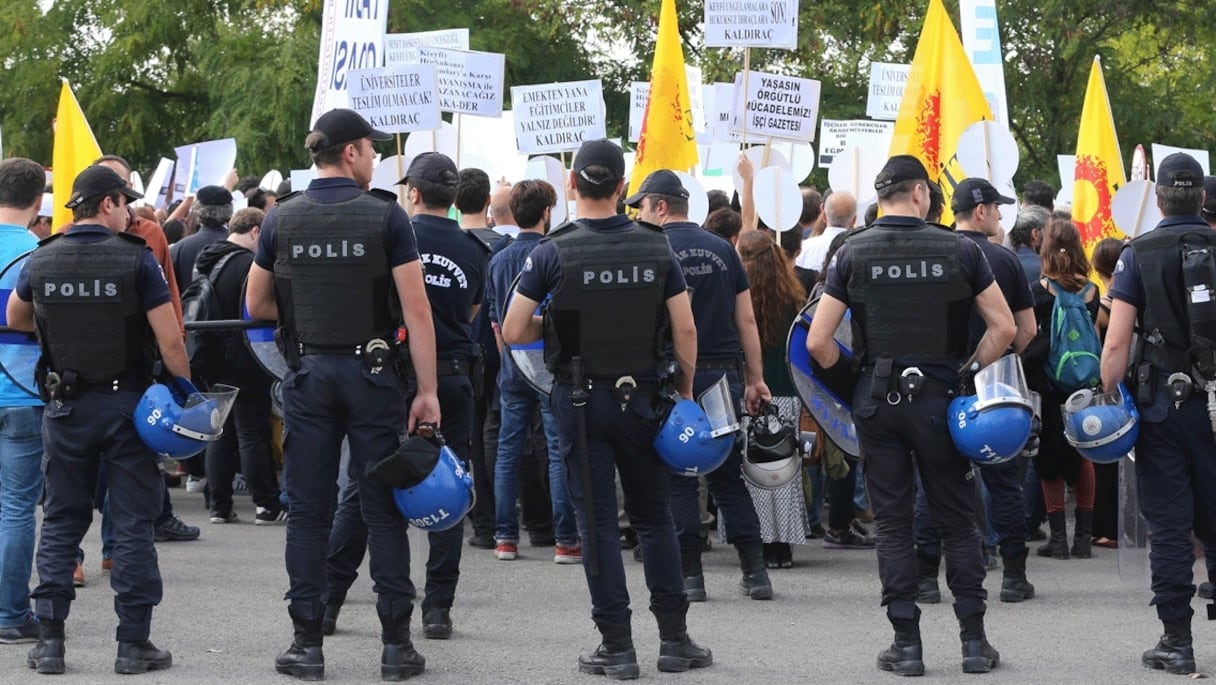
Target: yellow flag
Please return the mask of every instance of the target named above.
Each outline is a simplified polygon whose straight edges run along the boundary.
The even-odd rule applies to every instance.
[[[662,0],[656,47],[651,76],[650,89],[637,148],[628,194],[636,192],[641,183],[651,172],[662,169],[687,171],[699,163],[693,127],[689,92],[678,28],[675,0]]]
[[[67,80],[63,78],[61,93],[54,125],[53,160],[53,197],[54,207],[52,221],[52,230],[57,232],[72,221],[71,211],[63,206],[70,200],[72,185],[77,175],[100,157],[102,153],[94,135]]]
[[[931,179],[941,185],[946,200],[941,223],[948,224],[953,220],[950,204],[955,186],[966,177],[957,160],[958,143],[961,135],[971,125],[982,120],[994,120],[993,115],[956,30],[940,0],[931,0],[913,59],[896,121],[889,155],[909,154],[918,157],[925,166]]]
[[[1090,253],[1097,242],[1107,237],[1125,237],[1113,221],[1111,203],[1116,191],[1126,183],[1121,153],[1099,58],[1095,57],[1092,65],[1081,115],[1076,154],[1072,214],[1086,249]]]

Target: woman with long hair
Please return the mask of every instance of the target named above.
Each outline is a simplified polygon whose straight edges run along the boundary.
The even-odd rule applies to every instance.
[[[1073,483],[1076,491],[1074,541],[1070,555],[1085,559],[1091,556],[1091,536],[1095,491],[1095,474],[1092,462],[1082,457],[1065,439],[1060,408],[1070,394],[1055,387],[1048,378],[1044,368],[1050,348],[1050,330],[1057,289],[1083,295],[1092,320],[1096,319],[1099,307],[1098,291],[1089,280],[1090,265],[1078,230],[1070,219],[1054,217],[1044,229],[1040,250],[1042,277],[1031,287],[1035,302],[1035,315],[1039,325],[1039,333],[1024,353],[1028,384],[1042,395],[1042,425],[1040,449],[1034,464],[1040,476],[1050,529],[1049,541],[1037,550],[1038,556],[1068,559],[1071,551],[1067,543],[1065,504],[1065,482]]]
[[[785,362],[787,333],[791,324],[806,301],[806,292],[795,275],[793,262],[775,241],[770,231],[748,231],[740,235],[737,247],[751,287],[750,291],[761,345],[764,376],[783,421],[798,425],[800,404]],[[760,520],[768,566],[788,568],[793,565],[790,544],[805,544],[807,531],[805,505],[801,479],[796,479],[783,486],[773,490],[747,485]]]

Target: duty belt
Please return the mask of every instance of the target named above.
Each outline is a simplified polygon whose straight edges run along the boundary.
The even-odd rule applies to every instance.
[[[388,336],[353,345],[320,345],[305,343],[299,343],[298,348],[300,356],[311,355],[328,355],[362,357],[369,349],[385,345],[385,340],[393,339]]]
[[[740,367],[739,360],[737,356],[731,357],[711,358],[705,359],[699,358],[696,363],[696,371],[714,371],[718,370],[725,371],[738,371]]]
[[[640,381],[635,380],[633,376],[627,375],[614,378],[610,377],[587,377],[586,382],[591,389],[602,389],[610,391],[624,410],[630,401],[635,397],[646,397],[654,395],[657,387],[657,382],[652,380]]]
[[[955,386],[924,374],[919,367],[913,366],[902,367],[887,360],[879,360],[874,364],[863,367],[861,371],[863,375],[869,374],[871,378],[871,396],[876,399],[884,399],[892,406],[898,405],[905,399],[912,401],[929,387],[947,396],[955,394]]]
[[[470,360],[463,358],[456,358],[454,359],[440,359],[436,360],[436,370],[438,376],[471,375],[473,365]]]

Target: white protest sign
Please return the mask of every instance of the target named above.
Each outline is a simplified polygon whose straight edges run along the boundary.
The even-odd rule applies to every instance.
[[[1147,160],[1143,145],[1137,144],[1134,150],[1128,180],[1131,181],[1148,179],[1147,170]]]
[[[752,165],[754,174],[753,179],[757,178],[760,171],[770,167],[780,167],[788,173],[790,169],[790,163],[783,153],[771,146],[759,145],[748,148],[745,153]],[[738,154],[730,165],[735,190],[743,192],[743,178],[738,169]]]
[[[144,193],[150,201],[151,206],[156,209],[164,207],[166,196],[168,192],[174,165],[174,160],[162,157],[147,184],[146,188],[148,192]]]
[[[979,121],[967,128],[960,137],[957,154],[959,165],[967,176],[984,178],[995,185],[1013,179],[1019,165],[1020,157],[1016,142],[1011,132],[1002,124],[992,121]]]
[[[1056,206],[1062,205],[1071,206],[1073,199],[1073,194],[1075,179],[1076,155],[1057,155],[1057,166],[1061,182],[1061,187],[1055,199]]]
[[[294,169],[290,171],[289,179],[292,191],[303,191],[310,185],[311,181],[317,177],[317,172],[315,166],[308,169]]]
[[[428,64],[414,64],[402,66],[354,71],[348,73],[350,107],[365,118],[375,128],[390,133],[406,133],[414,131],[431,130],[438,128],[441,120],[436,92],[436,77],[435,68]]]
[[[871,62],[870,80],[868,93],[866,115],[874,119],[894,121],[897,117],[911,65]]]
[[[1205,175],[1210,175],[1210,163],[1209,154],[1207,150],[1185,148],[1153,143],[1151,146],[1151,158],[1153,165],[1153,178],[1157,179],[1161,162],[1168,156],[1175,153],[1183,153],[1188,155],[1198,162],[1202,168]]]
[[[500,53],[478,52],[421,46],[417,48],[420,62],[435,66],[440,109],[444,111],[486,117],[498,117],[502,114],[505,56]]]
[[[462,167],[472,167],[481,168],[489,174],[492,182],[504,177],[512,183],[521,179],[528,160],[527,156],[519,154],[515,144],[513,111],[505,110],[500,118],[492,118],[479,120],[476,126],[463,126],[461,133],[460,142]]]
[[[176,147],[177,161],[174,188],[174,197],[181,197],[187,194],[193,194],[198,188],[208,185],[222,185],[227,175],[235,166],[237,151],[236,141],[233,137]]]
[[[310,122],[314,122],[324,113],[332,109],[348,107],[347,86],[347,73],[352,70],[379,68],[383,61],[383,40],[386,28],[389,2],[385,0],[324,0],[317,82]]]
[[[566,222],[569,215],[565,190],[567,183],[566,170],[561,161],[555,157],[546,155],[531,158],[527,162],[524,173],[524,180],[543,180],[552,185],[556,193],[557,201],[551,213],[551,226],[556,227]]]
[[[707,102],[712,102],[712,107],[708,109],[709,117],[707,124],[713,142],[728,143],[742,143],[742,135],[731,131],[732,110],[735,103],[735,84],[730,83],[707,84],[706,89],[712,89],[712,95],[705,98]]]
[[[542,153],[575,150],[585,141],[606,137],[605,112],[601,81],[593,80],[512,87],[511,92],[515,122],[515,133],[518,151],[525,153]]]
[[[746,131],[749,135],[807,141],[814,140],[820,94],[820,82],[816,80],[757,72],[751,72],[747,79],[746,94],[743,87],[736,88],[732,116],[732,131]],[[736,76],[736,85],[743,82],[743,74]]]
[[[1148,180],[1136,180],[1122,185],[1111,200],[1111,212],[1113,221],[1120,230],[1129,237],[1137,237],[1154,229],[1163,217],[1156,203],[1155,182]]]
[[[778,166],[763,168],[756,173],[754,184],[754,200],[757,215],[768,227],[781,232],[797,227],[803,204],[801,193],[796,181],[788,171]]]
[[[283,179],[281,172],[272,169],[265,174],[259,183],[259,187],[268,191],[276,191]]]
[[[708,47],[745,47],[795,49],[797,42],[798,14],[798,0],[768,0],[762,1],[718,0],[706,0],[703,26],[704,44]]]
[[[685,73],[688,90],[693,129],[698,142],[710,142],[706,139],[709,129],[709,119],[706,102],[712,102],[712,93],[706,98],[705,89],[712,89],[712,84],[706,85],[701,84],[702,74],[701,69],[685,64]],[[630,82],[629,98],[630,106],[628,140],[632,142],[639,142],[650,89],[650,82]]]
[[[708,215],[708,197],[705,189],[696,178],[683,171],[674,171],[675,175],[679,178],[685,190],[689,193],[687,214],[688,220],[699,225],[703,224]]]
[[[777,152],[789,162],[788,168],[793,178],[800,183],[808,177],[815,168],[815,151],[811,143],[795,141],[774,141],[771,146],[773,151]]]
[[[398,182],[404,177],[405,171],[412,161],[411,157],[393,155],[384,158],[375,166],[370,183],[370,187],[382,189],[397,194],[398,190]]]
[[[408,158],[412,158],[424,152],[438,152],[444,154],[454,161],[457,154],[457,137],[455,127],[447,122],[441,122],[437,129],[429,131],[417,131],[412,133],[407,137],[403,150],[404,155]]]
[[[1001,49],[997,17],[996,0],[960,0],[960,29],[965,51],[971,62],[976,76],[997,122],[1009,125],[1007,101],[1004,73],[1004,57]]]
[[[883,136],[887,139],[888,145],[880,145],[881,154],[885,163],[890,137],[894,130],[894,122],[884,122],[864,120],[825,120],[821,121],[820,127],[818,167],[830,167],[834,156],[842,152],[853,137],[870,135]],[[867,149],[873,146],[867,145]]]
[[[645,111],[650,89],[650,82],[630,82],[629,98],[630,106],[628,138],[629,142],[639,142]]]
[[[384,38],[385,66],[396,66],[420,61],[417,47],[424,46],[464,50],[469,50],[469,28],[458,28],[421,32],[386,34]]]

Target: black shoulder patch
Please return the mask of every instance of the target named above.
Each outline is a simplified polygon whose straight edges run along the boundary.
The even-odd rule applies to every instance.
[[[114,235],[121,239],[126,240],[141,246],[146,246],[146,241],[141,237],[125,232],[120,233],[115,233]]]
[[[487,254],[493,251],[490,244],[486,242],[483,238],[472,231],[468,230],[463,230],[464,233]]]

